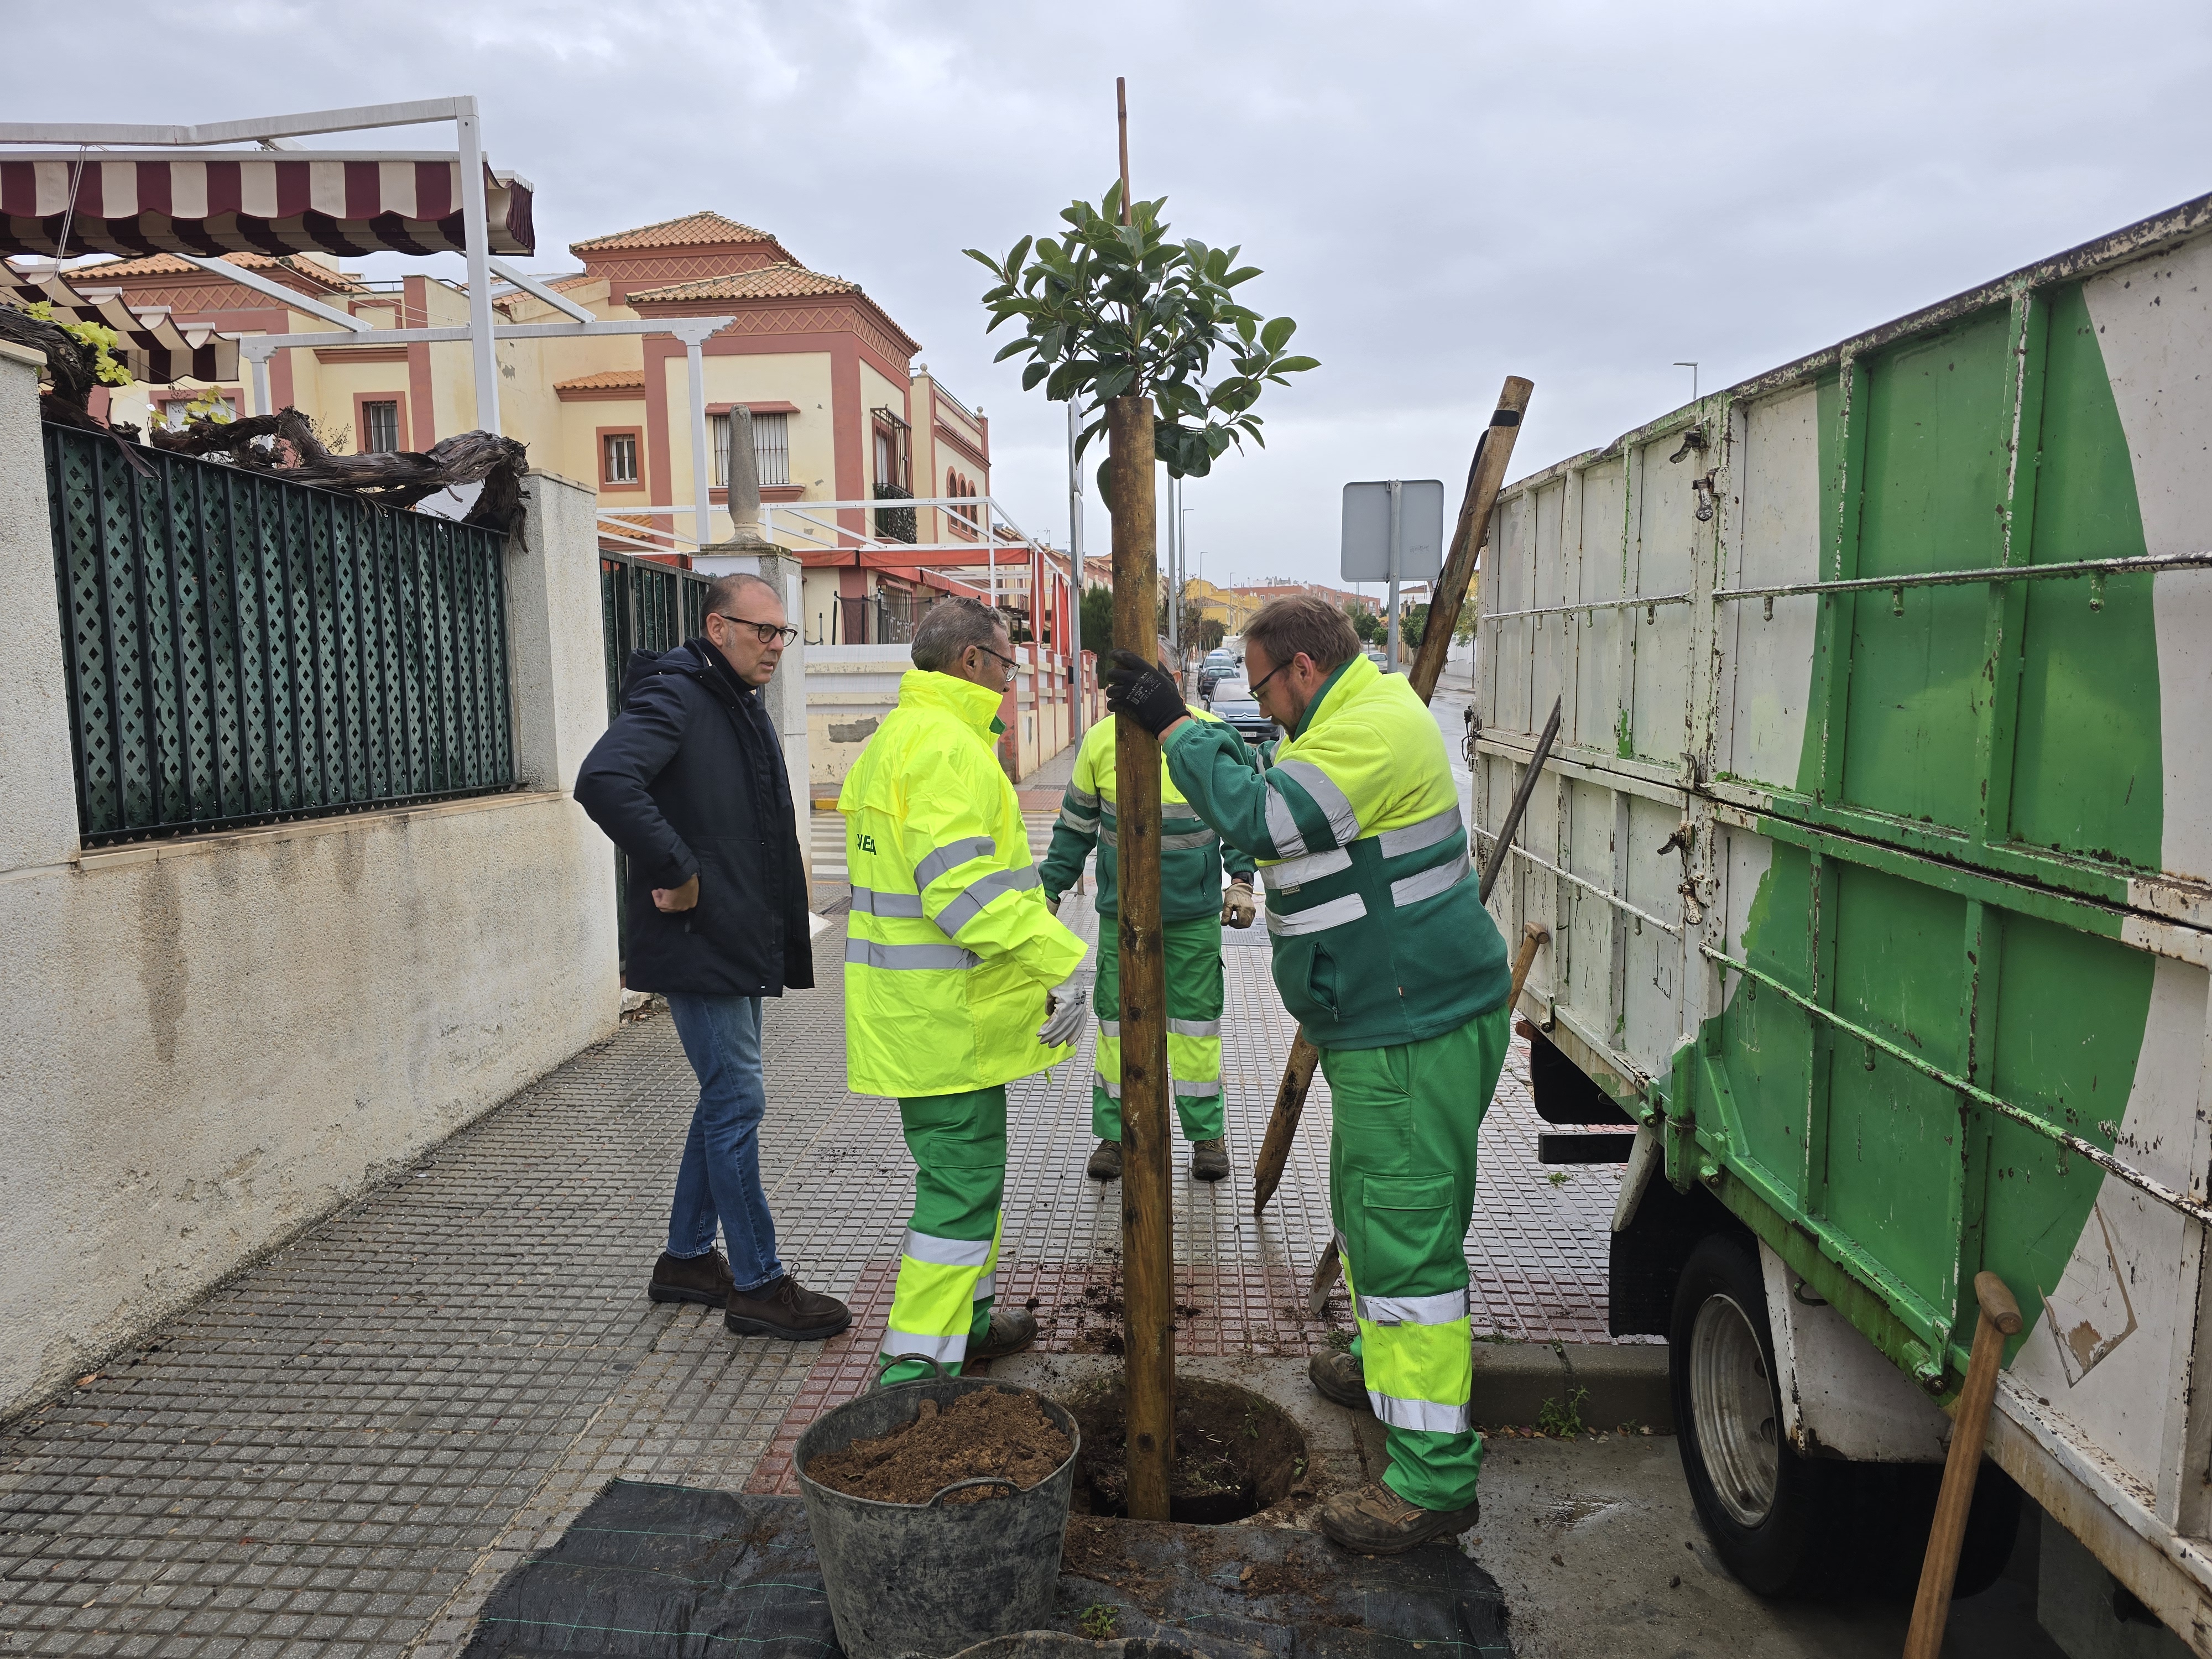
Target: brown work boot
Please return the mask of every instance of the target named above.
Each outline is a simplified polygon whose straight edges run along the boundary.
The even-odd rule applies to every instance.
[[[733,1281],[726,1257],[717,1249],[700,1256],[686,1258],[661,1254],[648,1284],[648,1297],[654,1303],[690,1302],[719,1308],[726,1305]]]
[[[1358,1411],[1372,1411],[1372,1405],[1364,1386],[1363,1364],[1359,1358],[1348,1352],[1330,1350],[1314,1355],[1309,1362],[1309,1379],[1319,1393],[1334,1402]]]
[[[1320,1525],[1326,1536],[1346,1548],[1367,1555],[1394,1554],[1408,1551],[1435,1538],[1455,1538],[1479,1522],[1479,1503],[1472,1501],[1463,1508],[1449,1510],[1431,1510],[1412,1504],[1381,1482],[1370,1482],[1356,1492],[1340,1493],[1325,1501],[1320,1510]]]
[[[1216,1138],[1193,1143],[1189,1172],[1193,1179],[1211,1182],[1226,1178],[1231,1173],[1224,1138]]]
[[[1089,1178],[1103,1182],[1119,1179],[1122,1172],[1122,1149],[1118,1142],[1102,1139],[1087,1161],[1085,1174]]]
[[[845,1304],[831,1297],[804,1289],[788,1273],[780,1279],[747,1292],[731,1291],[725,1311],[725,1326],[733,1334],[764,1334],[796,1341],[821,1340],[845,1330],[851,1322],[851,1312]]]
[[[1038,1335],[1038,1323],[1033,1314],[1023,1310],[1003,1310],[994,1308],[986,1335],[979,1340],[972,1339],[965,1357],[968,1364],[1006,1357],[1029,1348]]]

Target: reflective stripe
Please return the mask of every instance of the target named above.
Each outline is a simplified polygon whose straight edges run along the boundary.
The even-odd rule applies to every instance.
[[[1367,1396],[1378,1419],[1390,1427],[1439,1434],[1463,1434],[1472,1429],[1471,1403],[1448,1405],[1429,1401],[1397,1399],[1370,1388]]]
[[[1303,856],[1308,849],[1287,801],[1277,790],[1268,789],[1266,799],[1266,818],[1269,837],[1278,851],[1287,860]]]
[[[1108,1080],[1103,1073],[1094,1072],[1094,1085],[1109,1098],[1119,1100],[1121,1095],[1121,1085],[1116,1081]]]
[[[989,1264],[993,1246],[993,1240],[969,1241],[948,1239],[923,1234],[908,1228],[902,1243],[902,1255],[915,1261],[945,1267],[981,1268]]]
[[[925,915],[920,894],[882,892],[856,885],[852,889],[850,912],[889,918],[921,919]]]
[[[1221,1023],[1219,1019],[1200,1021],[1171,1019],[1167,1023],[1170,1034],[1191,1038],[1215,1038],[1220,1036]]]
[[[995,855],[996,842],[988,836],[975,836],[957,841],[933,850],[915,865],[915,875],[917,889],[925,890],[936,879],[951,868],[980,857]]]
[[[975,1301],[981,1301],[995,1297],[995,1271],[985,1273],[978,1281],[972,1299]]]
[[[1356,1300],[1357,1317],[1364,1322],[1388,1326],[1438,1326],[1470,1318],[1469,1294],[1465,1289],[1451,1292],[1422,1297],[1358,1297]]]
[[[963,1360],[969,1337],[967,1329],[951,1335],[931,1335],[887,1328],[880,1353],[890,1358],[920,1358],[936,1359],[941,1363],[957,1364]]]
[[[1328,819],[1335,842],[1342,847],[1359,838],[1359,822],[1346,796],[1319,768],[1309,762],[1294,759],[1278,763],[1277,769],[1287,774],[1304,787]]]
[[[1164,816],[1162,821],[1163,834],[1194,833],[1208,831],[1210,828],[1204,819],[1193,816]]]
[[[1109,1039],[1118,1040],[1121,1034],[1119,1020],[1101,1020],[1097,1022],[1100,1035]]]
[[[1096,833],[1099,826],[1099,819],[1096,815],[1080,817],[1064,805],[1059,811],[1058,817],[1060,823],[1080,834]]]
[[[1214,831],[1207,830],[1197,832],[1163,835],[1159,844],[1163,851],[1180,850],[1209,847],[1217,843],[1219,838]]]
[[[1097,794],[1083,791],[1071,785],[1066,792],[1065,801],[1088,811],[1095,815],[1101,804],[1101,797]]]
[[[1437,896],[1449,890],[1471,872],[1472,866],[1468,854],[1463,849],[1457,858],[1450,862],[1393,882],[1390,886],[1393,905],[1403,906]]]
[[[1222,1085],[1218,1079],[1209,1080],[1176,1080],[1174,1085],[1174,1093],[1179,1098],[1211,1097],[1221,1093]]]
[[[888,970],[931,969],[967,969],[979,965],[982,958],[953,944],[887,945],[848,936],[845,956],[846,963]]]
[[[1267,924],[1271,935],[1294,936],[1320,932],[1363,918],[1369,914],[1363,896],[1354,892],[1304,910],[1286,914],[1270,908],[1267,914]]]
[[[1401,856],[1438,843],[1462,827],[1462,817],[1456,804],[1443,811],[1414,823],[1380,833],[1377,838],[1382,854],[1387,858]]]
[[[1004,893],[1038,887],[1040,878],[1033,866],[1019,869],[994,871],[977,878],[940,910],[936,923],[946,933],[956,936],[989,903]]]
[[[1348,852],[1338,848],[1264,866],[1260,870],[1265,886],[1270,891],[1291,891],[1307,882],[1350,867],[1352,861]]]

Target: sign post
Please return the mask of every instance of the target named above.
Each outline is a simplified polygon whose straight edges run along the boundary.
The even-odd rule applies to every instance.
[[[1433,584],[1442,569],[1444,487],[1441,480],[1393,480],[1348,483],[1344,488],[1340,574],[1348,581],[1382,580],[1389,585],[1389,608],[1386,672],[1397,672],[1401,665],[1399,602],[1401,584],[1412,580]]]

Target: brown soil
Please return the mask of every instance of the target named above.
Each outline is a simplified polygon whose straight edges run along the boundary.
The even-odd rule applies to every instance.
[[[1025,1492],[1047,1478],[1067,1459],[1073,1448],[1033,1395],[992,1389],[963,1395],[940,1409],[937,1401],[923,1400],[915,1420],[879,1437],[855,1440],[839,1450],[817,1455],[804,1470],[808,1478],[840,1492],[877,1501],[915,1504],[926,1503],[946,1485],[975,1476],[1006,1476]],[[947,1497],[948,1506],[1011,1495],[1004,1486],[978,1486]]]
[[[1176,1383],[1176,1455],[1170,1478],[1170,1519],[1193,1524],[1218,1524],[1247,1517],[1286,1497],[1304,1472],[1304,1437],[1280,1409],[1262,1397],[1229,1384],[1180,1376]],[[1079,1479],[1090,1513],[1116,1516],[1127,1514],[1125,1391],[1117,1381],[1066,1403],[1076,1417],[1084,1440]]]

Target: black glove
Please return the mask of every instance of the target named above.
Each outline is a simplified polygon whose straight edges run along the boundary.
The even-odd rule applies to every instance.
[[[1110,711],[1134,720],[1156,736],[1188,714],[1188,707],[1172,677],[1127,649],[1117,649],[1113,653],[1114,666],[1105,677],[1106,700]]]

